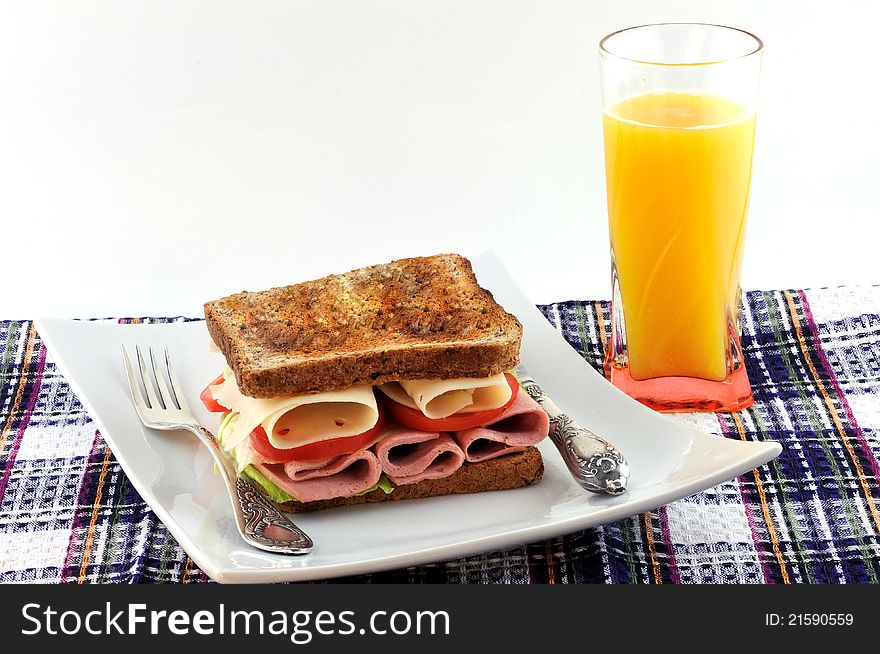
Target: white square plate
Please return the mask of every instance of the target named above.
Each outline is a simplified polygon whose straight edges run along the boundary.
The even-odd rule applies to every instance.
[[[225,360],[209,348],[210,338],[203,322],[139,325],[38,318],[37,329],[78,396],[92,416],[133,485],[203,571],[219,582],[263,582],[294,581],[358,574],[449,559],[560,535],[640,513],[726,481],[776,457],[782,449],[776,442],[744,442],[701,433],[650,410],[617,390],[592,368],[561,337],[520,290],[498,257],[490,253],[472,259],[481,284],[524,324],[522,362],[547,393],[580,424],[614,443],[629,460],[632,473],[628,493],[613,498],[583,492],[574,482],[549,440],[540,445],[546,469],[543,481],[529,488],[350,507],[294,516],[297,523],[315,540],[315,550],[307,556],[293,557],[261,552],[242,543],[235,529],[228,497],[207,452],[189,434],[153,431],[142,427],[131,403],[122,364],[120,343],[170,349],[179,378],[200,421],[214,431],[219,420],[202,409],[197,395],[220,372]]]

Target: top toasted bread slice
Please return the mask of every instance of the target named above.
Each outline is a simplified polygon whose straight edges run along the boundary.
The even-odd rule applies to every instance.
[[[341,389],[360,384],[377,384],[404,379],[435,379],[489,376],[510,369],[518,363],[522,329],[519,321],[496,303],[491,293],[479,286],[469,261],[455,253],[399,260],[299,284],[256,292],[243,292],[204,304],[207,328],[235,374],[240,390],[247,396],[265,398]]]

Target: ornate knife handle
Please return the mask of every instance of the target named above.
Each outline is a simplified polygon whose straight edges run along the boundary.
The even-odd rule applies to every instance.
[[[619,450],[610,443],[577,424],[572,418],[562,412],[537,384],[522,368],[518,367],[517,372],[521,386],[547,413],[550,419],[550,438],[556,446],[576,482],[587,491],[602,494],[616,495],[625,492],[630,473],[628,463]]]

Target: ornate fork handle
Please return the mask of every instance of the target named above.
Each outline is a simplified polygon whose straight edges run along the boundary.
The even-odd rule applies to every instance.
[[[238,475],[233,465],[211,432],[200,425],[180,425],[196,435],[208,447],[232,498],[232,506],[237,528],[243,539],[250,544],[265,551],[287,554],[307,554],[313,549],[313,543],[309,536],[294,524],[259,492],[250,480]]]
[[[563,413],[538,385],[522,368],[518,367],[517,372],[521,386],[547,413],[550,419],[550,438],[556,446],[572,475],[580,486],[586,490],[595,493],[615,495],[625,492],[629,477],[629,465],[619,450],[610,443],[577,424],[571,417]]]
[[[292,523],[257,491],[251,481],[239,476],[236,480],[236,494],[241,509],[244,525],[242,536],[249,542],[254,543],[259,542],[263,549],[288,553],[295,553],[290,551],[293,546],[305,554],[312,549],[312,540]],[[274,533],[275,535],[292,536],[292,540],[279,539],[268,535]]]

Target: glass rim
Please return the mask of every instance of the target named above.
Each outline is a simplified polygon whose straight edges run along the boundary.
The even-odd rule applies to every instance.
[[[599,45],[600,54],[620,60],[642,65],[653,66],[664,68],[681,67],[699,67],[726,63],[748,58],[761,52],[764,46],[763,41],[756,35],[746,30],[735,27],[711,23],[689,22],[665,22],[663,23],[650,23],[623,28],[608,34],[600,40]],[[714,60],[692,62],[670,63],[653,61],[621,56],[613,52],[606,47],[606,42],[610,39],[623,33],[646,28],[663,27],[666,26],[695,26],[716,28],[738,32],[751,38],[755,44],[755,48],[741,55]]]

